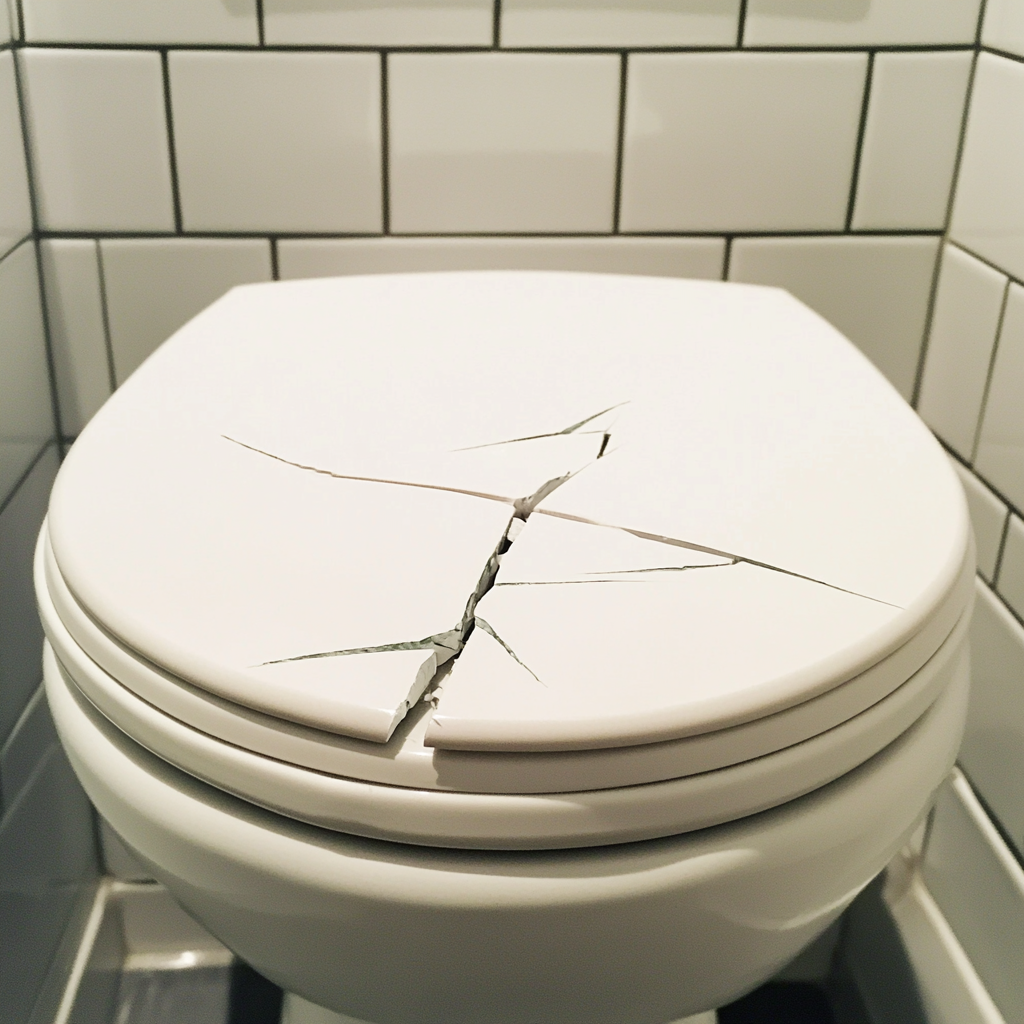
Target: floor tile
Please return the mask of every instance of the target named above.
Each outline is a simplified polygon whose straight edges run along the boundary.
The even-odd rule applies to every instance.
[[[0,747],[0,808],[11,806],[39,763],[59,741],[42,689],[40,685],[26,707],[8,738]]]

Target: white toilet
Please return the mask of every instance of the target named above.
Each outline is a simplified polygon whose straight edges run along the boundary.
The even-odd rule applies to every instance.
[[[374,1024],[664,1024],[726,1003],[767,978],[821,932],[883,867],[924,815],[960,744],[968,685],[966,642],[975,558],[962,491],[939,446],[883,377],[825,321],[778,289],[690,281],[553,273],[449,273],[294,282],[237,288],[186,326],[132,376],[84,431],[62,467],[36,554],[48,697],[67,753],[97,809],[195,917],[264,975],[311,1003]]]

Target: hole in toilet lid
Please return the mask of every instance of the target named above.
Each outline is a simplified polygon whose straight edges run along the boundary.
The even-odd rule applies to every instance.
[[[969,530],[960,486],[931,435],[877,371],[827,323],[779,289],[700,282],[555,273],[452,273],[291,282],[237,288],[183,328],[142,366],[90,423],[65,461],[50,501],[49,534],[56,563],[74,598],[105,630],[146,659],[211,695],[326,732],[383,743],[418,700],[431,703],[426,745],[450,750],[553,751],[624,747],[699,735],[763,718],[828,693],[909,643],[949,599],[969,555]]]

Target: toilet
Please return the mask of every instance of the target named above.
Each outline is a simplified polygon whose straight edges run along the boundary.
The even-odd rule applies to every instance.
[[[237,287],[180,330],[121,387],[79,437],[60,470],[36,552],[36,589],[46,635],[45,688],[69,760],[101,815],[192,915],[249,964],[304,1002],[371,1024],[665,1024],[726,1004],[769,978],[834,921],[918,827],[957,752],[965,717],[974,550],[963,494],[942,450],[893,388],[837,330],[782,290],[748,285],[572,273],[469,272],[355,277]]]

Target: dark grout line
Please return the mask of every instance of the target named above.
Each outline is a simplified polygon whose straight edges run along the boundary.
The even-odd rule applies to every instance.
[[[852,229],[852,222],[856,201],[863,147],[870,104],[874,62],[874,53],[869,51],[865,76],[861,112],[852,168],[850,189],[845,222],[845,231],[849,233]]]
[[[985,53],[1018,63],[1024,63],[1024,55],[1019,54],[1004,50],[988,45],[983,45],[978,48],[978,53]]]
[[[105,268],[100,241],[97,237],[94,241],[96,252],[100,290],[101,316],[104,331],[110,388],[112,394],[117,388],[117,382],[110,324]]]
[[[390,234],[390,132],[389,109],[388,52],[380,52],[381,72],[381,194],[382,233],[386,236]]]
[[[965,767],[958,760],[957,765],[968,784],[975,798],[981,806],[986,815],[1014,859],[1020,866],[1024,868],[1024,854],[1018,847],[1015,840],[1004,826],[999,818],[982,795],[980,790],[971,779]],[[1006,606],[1019,622],[1019,616]]]
[[[736,45],[737,49],[743,48],[744,38],[746,23],[748,0],[740,0],[740,4],[738,13],[737,32],[737,38]]]
[[[57,437],[42,442],[39,451],[33,456],[25,470],[21,473],[7,494],[0,497],[0,514],[1,516],[13,500],[51,446],[57,445]]]
[[[944,253],[942,239],[938,240],[927,301],[921,339],[909,403],[916,411],[920,395],[927,355],[930,344],[930,338]]]
[[[945,239],[946,243],[958,249],[997,272],[1002,276],[1008,278],[1012,283],[1024,286],[1024,281],[1010,273],[1002,267],[970,247],[952,237],[947,235]]]
[[[24,43],[25,39],[24,7],[23,0],[16,0],[15,10],[16,18],[16,25],[14,26],[17,34],[17,43]]]
[[[624,51],[621,55],[620,74],[620,88],[617,133],[613,202],[612,232],[617,235],[620,231],[620,223],[625,134],[625,126],[627,91],[628,75],[628,54]]]
[[[733,236],[726,236],[725,242],[723,258],[722,275],[721,279],[725,282],[729,281],[729,276],[731,263]]]
[[[6,258],[12,254],[23,244],[27,241],[31,240],[35,237],[34,232],[30,231],[18,239],[6,249],[0,252],[0,262],[3,262]]]
[[[176,151],[169,71],[169,58],[167,50],[160,50],[162,68],[165,114],[170,170],[175,233],[179,235],[183,233],[181,202]]]
[[[982,43],[981,39],[983,26],[987,5],[987,0],[981,0],[979,7],[978,16],[976,24],[974,42],[976,50],[981,47]]]
[[[492,45],[495,50],[501,47],[501,29],[502,7],[502,0],[493,0],[494,5],[493,10]]]
[[[257,21],[258,39],[258,44],[261,48],[265,47],[265,31],[264,4],[263,0],[255,0],[255,9]]]
[[[988,489],[1003,504],[1013,513],[1020,518],[1024,518],[1024,512],[984,475],[976,469],[977,468],[936,433],[932,431],[933,435],[946,453],[957,462]]]
[[[1002,567],[1002,563],[1012,515],[1008,509],[1005,515],[992,576],[991,588],[995,591],[997,587]]]
[[[268,239],[270,248],[271,276],[273,281],[280,281],[279,268],[278,239],[275,236]]]
[[[971,465],[976,460],[992,382],[1004,324],[1010,289],[1009,279],[1005,286],[996,326],[992,349],[990,353],[983,393],[975,426],[974,437],[971,454]]]

